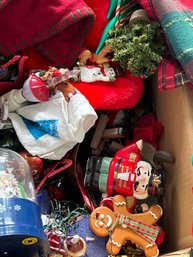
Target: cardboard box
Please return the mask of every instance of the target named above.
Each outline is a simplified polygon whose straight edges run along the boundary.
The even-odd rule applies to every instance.
[[[164,124],[164,133],[160,142],[160,149],[170,152],[175,158],[175,164],[169,164],[165,196],[164,198],[165,212],[164,219],[166,235],[164,245],[164,249],[167,253],[193,246],[192,226],[193,220],[193,194],[192,190],[193,186],[193,167],[191,158],[193,154],[193,91],[184,86],[165,92],[159,92],[155,83],[154,84],[153,94],[155,101],[155,110],[157,114],[157,118]],[[166,256],[175,256],[177,255],[163,255]],[[187,256],[182,254],[178,256]]]
[[[180,250],[176,252],[173,252],[162,255],[159,257],[191,257],[190,253],[191,249],[192,248],[185,248],[187,249]]]

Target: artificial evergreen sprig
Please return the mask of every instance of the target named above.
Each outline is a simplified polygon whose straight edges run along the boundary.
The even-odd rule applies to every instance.
[[[118,29],[109,31],[109,38],[106,42],[106,44],[111,46],[113,51],[113,57],[112,61],[118,61],[122,68],[130,70],[133,75],[138,76],[146,76],[156,70],[163,56],[166,51],[166,48],[161,39],[162,30],[158,22],[152,21],[146,21],[140,20],[135,22],[132,26],[124,27],[126,26],[119,27]]]

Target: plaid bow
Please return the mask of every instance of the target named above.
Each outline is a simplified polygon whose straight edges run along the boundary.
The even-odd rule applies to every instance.
[[[143,223],[143,222],[137,220],[124,215],[116,214],[117,218],[116,219],[116,224],[123,225],[125,224],[126,225],[131,229],[142,237],[146,240],[151,243],[155,243],[155,241],[159,232],[159,228],[155,226]]]

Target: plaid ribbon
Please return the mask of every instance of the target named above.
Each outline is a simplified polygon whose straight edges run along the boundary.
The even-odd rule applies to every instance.
[[[193,89],[193,70],[192,66],[193,60],[193,54],[192,41],[193,35],[192,31],[193,21],[192,17],[193,13],[193,1],[181,0],[164,0],[160,1],[154,0],[136,0],[138,4],[142,6],[151,18],[160,22],[165,32],[166,36],[166,42],[170,51],[173,54],[170,56],[166,56],[163,60],[158,69],[158,87],[160,91],[164,91],[168,90],[173,89],[180,86],[187,86],[191,89]]]
[[[184,4],[180,1],[174,0],[171,1],[165,0],[160,1],[152,0],[153,5],[155,9],[160,22],[172,49],[175,57],[178,60],[186,74],[191,83],[193,83],[193,49],[192,45],[193,37],[193,29],[192,31],[193,23],[193,2],[189,7]]]
[[[159,232],[159,228],[155,226],[148,224],[146,224],[142,222],[124,215],[116,214],[117,218],[116,219],[116,224],[121,225],[126,225],[139,235],[149,242],[151,243],[155,243],[155,241]]]
[[[166,56],[159,65],[157,74],[158,84],[158,89],[161,91],[165,91],[176,88],[177,87],[186,85],[187,86],[192,89],[193,89],[193,85],[188,78],[182,67],[177,60],[176,60],[170,56]]]

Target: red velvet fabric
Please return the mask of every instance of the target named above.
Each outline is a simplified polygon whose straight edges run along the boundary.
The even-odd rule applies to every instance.
[[[135,106],[141,98],[143,91],[144,87],[142,78],[138,77],[131,76],[129,72],[125,76],[119,77],[114,82],[103,82],[99,81],[92,83],[87,83],[83,82],[73,83],[76,88],[86,97],[95,110],[117,110],[127,108],[131,108]],[[85,39],[83,46],[88,49],[92,52],[95,52],[101,37],[103,30],[108,22],[110,22],[106,18],[109,6],[110,0],[104,0],[102,1],[98,0],[85,0],[85,2],[92,10],[94,12],[95,18],[93,25]],[[34,48],[26,48],[21,52],[29,57],[25,65],[25,70],[26,74],[32,69],[46,69],[50,65],[54,66],[54,63],[51,63]],[[75,37],[73,43],[77,40]]]
[[[127,108],[133,108],[142,96],[144,85],[143,87],[143,82],[142,78],[133,76],[129,72],[124,77],[118,77],[115,81],[111,82],[104,82],[100,81],[92,83],[87,83],[83,82],[73,83],[76,88],[86,97],[95,110],[117,110]]]
[[[151,144],[157,149],[159,148],[158,145],[159,139],[161,135],[163,132],[164,128],[161,122],[158,121],[154,113],[148,113],[140,118],[135,127],[133,131],[134,142],[141,139],[145,142],[147,142]]]
[[[110,0],[102,0],[104,1],[98,0],[85,0],[85,1],[90,8],[92,8],[93,11],[95,15],[95,20],[93,25],[89,33],[86,38],[85,43],[85,47],[91,51],[91,52],[95,52],[96,49],[100,40],[102,33],[105,27],[109,21],[106,16],[107,16]]]
[[[57,66],[62,66],[71,67],[74,63],[78,55],[82,49],[85,37],[92,26],[94,18],[94,14],[91,8],[89,8],[83,0],[43,0],[39,1],[29,0],[21,0],[13,1],[7,0],[0,3],[0,22],[2,25],[0,28],[0,54],[5,55],[15,54],[20,50],[33,46],[35,47]]]
[[[141,97],[143,92],[144,87],[142,78],[132,76],[128,71],[125,76],[116,78],[116,81],[110,82],[102,82],[86,83],[80,82],[75,85],[85,96],[96,110],[117,110],[127,108],[133,108],[137,104]],[[101,1],[99,0],[84,0],[87,4],[93,11],[95,15],[95,20],[93,25],[85,40],[85,48],[89,49],[91,52],[95,52],[101,37],[103,31],[109,21],[107,17],[110,1],[106,0]]]

